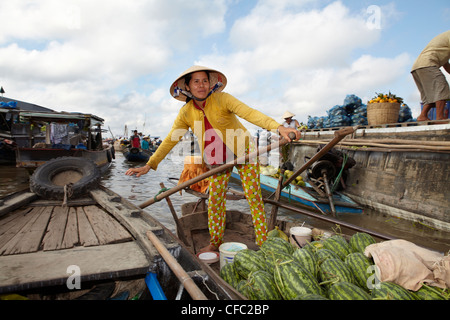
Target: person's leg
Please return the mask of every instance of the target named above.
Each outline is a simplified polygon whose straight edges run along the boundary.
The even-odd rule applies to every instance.
[[[257,245],[262,245],[267,238],[267,225],[263,199],[260,184],[260,180],[259,163],[254,164],[243,164],[237,166],[246,198],[250,207],[256,240]]]
[[[436,104],[436,120],[445,120],[444,109],[446,105],[446,100],[439,100],[441,101],[436,101],[435,106]]]
[[[435,103],[431,103],[431,104],[424,105],[422,109],[421,113],[417,119],[417,121],[426,121],[431,120],[428,117],[428,113],[431,109],[431,108],[435,107]]]
[[[417,119],[417,121],[425,121],[429,120],[428,115],[429,112],[434,105],[433,105],[427,101],[426,91],[423,85],[423,83],[427,81],[427,76],[426,72],[424,75],[424,70],[420,69],[412,72],[412,75],[416,85],[420,93],[422,103],[424,104],[421,112]]]
[[[210,176],[208,209],[208,226],[210,234],[210,245],[200,250],[201,252],[208,251],[217,251],[220,245],[222,244],[224,235],[226,220],[226,194],[228,182],[231,175],[231,169],[215,175]]]
[[[434,107],[436,107],[436,119],[441,120],[445,119],[444,115],[444,111],[446,100],[450,98],[450,90],[449,85],[445,77],[440,68],[434,67],[429,67],[427,68],[422,68],[412,72],[413,77],[420,92],[424,106],[421,113],[417,119],[419,121],[424,121],[429,120],[427,115],[429,110]]]

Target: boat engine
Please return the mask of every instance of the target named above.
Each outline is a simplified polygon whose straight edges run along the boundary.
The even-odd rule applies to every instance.
[[[324,155],[309,168],[307,174],[310,179],[314,181],[317,180],[319,181],[324,179],[324,175],[331,185],[334,185],[336,179],[340,179],[336,187],[337,190],[345,188],[345,182],[348,175],[348,169],[352,167],[356,164],[355,160],[346,154],[334,149],[332,149]],[[320,146],[317,151],[317,152],[321,150],[322,146]]]
[[[312,165],[310,171],[311,169],[311,176],[316,179],[317,179],[321,178],[325,173],[329,179],[334,179],[336,175],[336,171],[337,171],[336,167],[331,161],[327,160],[319,160]]]

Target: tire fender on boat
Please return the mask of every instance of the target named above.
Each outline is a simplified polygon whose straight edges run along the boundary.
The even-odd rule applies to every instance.
[[[110,164],[112,161],[112,155],[111,148],[109,151],[108,149],[106,153],[107,155],[107,159]]]
[[[65,192],[65,186],[70,184],[71,188],[71,194],[70,198],[76,198],[88,193],[92,189],[98,186],[101,176],[100,171],[94,162],[88,159],[79,157],[60,157],[48,161],[36,169],[30,179],[30,190],[39,196],[46,199],[63,200]]]

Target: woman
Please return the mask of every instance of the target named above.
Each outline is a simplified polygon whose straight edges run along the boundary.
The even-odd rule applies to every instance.
[[[283,119],[286,121],[281,124],[285,127],[290,128],[296,128],[300,127],[300,126],[297,120],[292,118],[295,116],[295,115],[288,111],[286,111],[283,116]]]
[[[225,75],[218,71],[205,67],[193,66],[181,74],[171,86],[170,91],[173,97],[186,103],[181,109],[174,123],[171,131],[144,167],[130,169],[125,173],[130,176],[134,174],[138,177],[149,172],[151,168],[156,171],[158,165],[183,136],[190,127],[197,137],[203,158],[207,166],[217,166],[241,156],[255,149],[249,132],[238,120],[238,116],[250,122],[267,130],[278,130],[280,135],[290,142],[288,134],[293,131],[296,135],[296,139],[300,139],[300,133],[292,128],[285,128],[274,120],[258,111],[249,107],[232,96],[222,91],[228,83]],[[210,245],[200,251],[217,251],[223,240],[226,213],[225,204],[227,184],[231,175],[231,169],[209,177],[208,225],[211,238]],[[259,163],[244,163],[236,165],[240,175],[244,191],[251,210],[257,244],[261,245],[266,239],[267,228],[259,178]]]

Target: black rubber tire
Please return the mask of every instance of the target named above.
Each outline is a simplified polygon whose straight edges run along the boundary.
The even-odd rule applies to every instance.
[[[39,196],[45,199],[63,200],[64,196],[64,186],[57,185],[53,182],[53,178],[58,174],[60,174],[66,171],[75,171],[81,174],[81,178],[71,185],[72,193],[70,199],[76,198],[84,195],[94,188],[98,186],[101,176],[100,171],[94,162],[88,159],[77,157],[60,157],[49,161],[38,167],[34,172],[30,179],[30,190]]]

